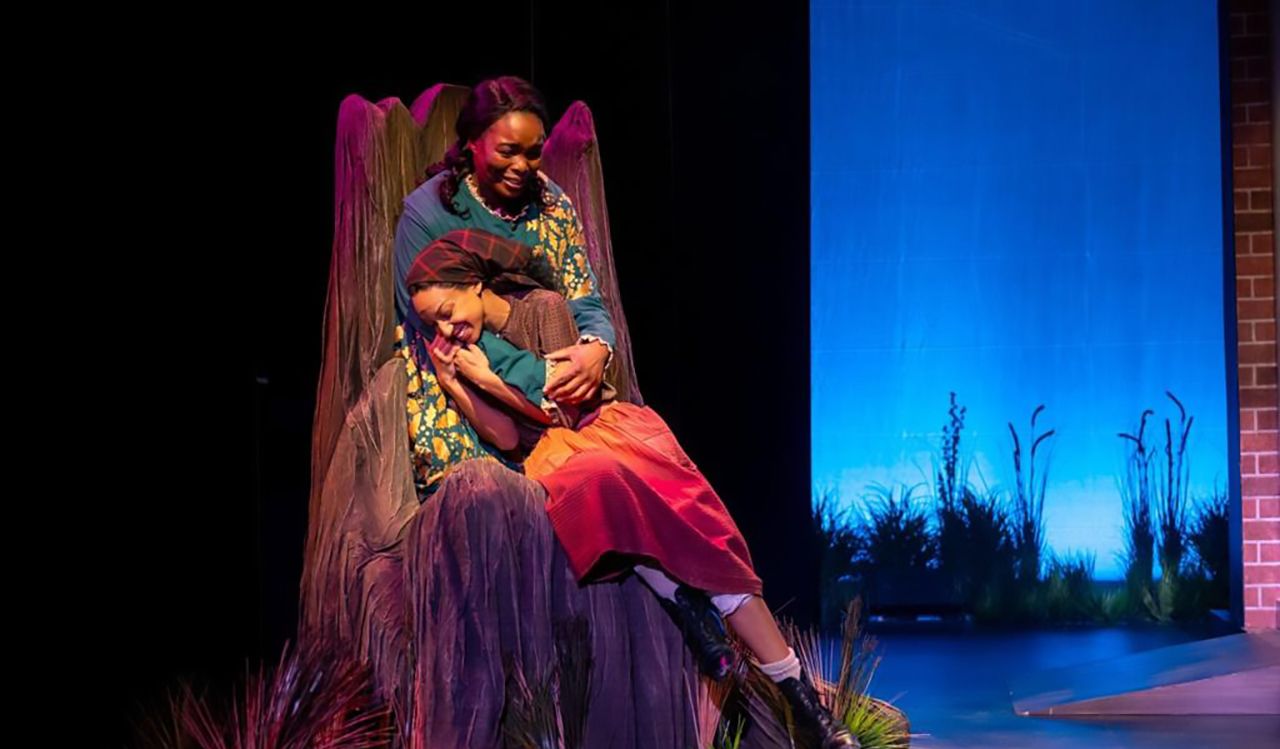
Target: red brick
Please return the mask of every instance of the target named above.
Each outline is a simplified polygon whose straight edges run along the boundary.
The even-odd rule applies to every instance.
[[[1249,192],[1249,204],[1250,210],[1256,211],[1263,210],[1271,210],[1273,207],[1271,190],[1255,190]],[[1269,163],[1271,155],[1267,154],[1266,161],[1260,161],[1259,164]],[[1251,158],[1254,149],[1251,148]]]
[[[1258,517],[1266,519],[1280,520],[1280,498],[1273,498],[1269,499],[1258,499]]]
[[[1271,120],[1271,103],[1265,104],[1251,104],[1245,105],[1247,112],[1246,122],[1250,123],[1269,123]],[[1251,61],[1260,64],[1267,62],[1264,59],[1259,61]]]
[[[1253,608],[1245,611],[1245,628],[1252,631],[1273,629],[1277,626],[1275,609],[1273,604],[1271,608]]]
[[[1232,129],[1232,145],[1265,145],[1270,143],[1270,130],[1265,124],[1233,124]],[[1264,82],[1251,82],[1236,84],[1232,88],[1258,86],[1264,87],[1268,85]]]
[[[1276,430],[1280,419],[1280,412],[1275,408],[1265,408],[1256,410],[1252,412],[1254,417],[1254,425],[1253,429],[1261,433]],[[1274,435],[1273,441],[1269,450],[1274,452],[1276,448]]]
[[[1270,19],[1268,13],[1254,13],[1246,16],[1246,27],[1245,34],[1251,36],[1268,36],[1270,33]]]
[[[1261,589],[1257,586],[1246,586],[1244,592],[1244,604],[1246,609],[1253,608],[1255,609],[1260,607],[1262,602]]]
[[[1274,259],[1266,255],[1251,255],[1244,257],[1236,258],[1235,276],[1274,276],[1275,270]],[[1243,214],[1247,216],[1255,216],[1264,214]],[[1237,221],[1242,217],[1238,215]]]
[[[1246,78],[1253,78],[1265,80],[1271,80],[1270,57],[1266,57],[1247,59],[1242,58],[1246,63]]]
[[[1254,36],[1247,34],[1250,30],[1246,29],[1246,35],[1232,38],[1229,43],[1231,59],[1235,59],[1267,56],[1269,52],[1269,39],[1265,36]]]
[[[1242,496],[1257,499],[1280,498],[1280,477],[1274,476],[1241,476],[1241,483]],[[1261,508],[1255,508],[1259,511],[1253,516],[1258,517],[1269,517],[1261,512]]]
[[[1280,566],[1266,566],[1258,564],[1245,566],[1244,571],[1245,581],[1247,585],[1258,585],[1275,584],[1280,583]]]
[[[1228,10],[1233,18],[1237,16],[1244,18],[1250,13],[1265,13],[1268,9],[1268,0],[1229,0],[1228,5]]]
[[[1239,366],[1237,372],[1237,388],[1250,388],[1256,386],[1255,377],[1255,366]]]
[[[1233,159],[1233,168],[1247,167],[1249,158],[1249,146],[1237,145],[1232,147]],[[1243,110],[1243,105],[1239,108]],[[1242,119],[1238,121],[1244,121]]]
[[[1272,184],[1271,168],[1257,167],[1251,167],[1233,170],[1233,186],[1237,189],[1271,188]],[[1253,127],[1266,128],[1260,125],[1258,126],[1243,126],[1246,127]]]
[[[1252,235],[1250,240],[1251,254],[1267,254],[1272,252],[1274,247],[1273,240],[1273,232],[1266,232]]]
[[[1251,432],[1256,430],[1256,420],[1255,415],[1257,411],[1253,409],[1241,409],[1239,415],[1238,423],[1240,432]]]
[[[1245,433],[1241,435],[1241,452],[1277,452],[1277,436],[1275,431],[1259,431],[1255,432]]]
[[[1268,540],[1273,541],[1280,540],[1280,521],[1270,520],[1255,520],[1246,519],[1242,521],[1244,540]]]
[[[1233,194],[1233,210],[1237,212],[1249,210],[1250,206],[1249,191],[1237,190]]]
[[[1253,520],[1258,518],[1258,499],[1246,498],[1242,498],[1241,515],[1242,520]]]
[[[1231,101],[1233,105],[1263,103],[1268,102],[1269,84],[1266,80],[1241,80],[1231,82]],[[1254,126],[1236,124],[1233,128],[1236,134],[1233,138],[1233,143],[1266,143],[1268,134],[1263,130],[1248,133],[1246,137],[1242,137],[1240,132],[1242,128],[1257,128]]]
[[[1252,475],[1257,473],[1257,455],[1251,453],[1240,455],[1240,466],[1239,471],[1241,475]]]
[[[1278,394],[1278,390],[1274,387],[1257,387],[1241,388],[1239,392],[1240,396],[1240,405],[1243,407],[1266,408],[1276,405]]]
[[[1248,161],[1250,166],[1267,167],[1273,166],[1272,157],[1272,145],[1253,145],[1247,147],[1248,153]]]
[[[1272,341],[1276,341],[1276,322],[1273,320],[1264,320],[1251,323],[1253,327],[1253,340],[1260,342]],[[1275,280],[1272,280],[1273,285]]]
[[[1253,342],[1253,335],[1255,322],[1237,322],[1237,343],[1246,343]],[[1251,297],[1252,283],[1251,279],[1237,279],[1237,297]]]
[[[1237,301],[1237,320],[1259,320],[1274,319],[1275,307],[1273,300],[1262,300],[1246,299]]]
[[[1277,366],[1259,366],[1253,368],[1254,376],[1254,385],[1264,387],[1277,385]]]
[[[1254,458],[1256,466],[1256,473],[1261,474],[1275,474],[1280,473],[1280,456],[1275,453],[1261,453],[1250,457]]]
[[[1249,13],[1266,13],[1268,10],[1268,0],[1228,0],[1227,6],[1229,13],[1233,16],[1239,15],[1246,18]]]
[[[1274,274],[1252,278],[1252,292],[1254,298],[1274,298],[1275,294],[1275,279]]]
[[[1242,561],[1245,564],[1255,563],[1259,561],[1259,557],[1261,544],[1257,542],[1247,542],[1243,544]]]
[[[1280,544],[1275,543],[1269,544],[1263,543],[1257,545],[1258,555],[1257,560],[1261,562],[1280,562]]]
[[[1233,37],[1245,35],[1246,27],[1246,15],[1242,13],[1231,13],[1229,20],[1229,35]]]
[[[1250,343],[1238,345],[1238,361],[1242,364],[1264,364],[1274,362],[1276,358],[1276,343]]]
[[[1262,231],[1270,231],[1272,228],[1272,215],[1268,212],[1264,213],[1236,213],[1235,218],[1235,226],[1236,230],[1245,232]]]

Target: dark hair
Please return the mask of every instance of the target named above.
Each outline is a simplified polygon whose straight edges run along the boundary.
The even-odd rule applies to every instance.
[[[472,155],[467,148],[468,142],[477,139],[494,123],[511,112],[530,112],[541,120],[545,131],[550,132],[550,123],[542,96],[530,83],[514,76],[504,76],[482,81],[473,88],[459,114],[455,126],[457,141],[450,147],[441,161],[430,166],[426,173],[428,179],[443,172],[447,174],[439,188],[439,195],[447,211],[458,213],[453,201],[463,180],[473,169]],[[539,199],[545,205],[552,205],[553,201],[542,180],[534,178],[526,182],[524,199],[529,203]]]

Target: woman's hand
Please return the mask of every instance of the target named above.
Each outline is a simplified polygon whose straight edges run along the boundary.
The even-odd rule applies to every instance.
[[[457,371],[456,362],[459,346],[445,336],[437,334],[427,347],[427,351],[433,365],[437,379],[443,388],[454,385],[457,380]]]
[[[601,342],[591,341],[560,349],[547,355],[546,359],[557,363],[553,374],[543,390],[549,399],[572,405],[580,403],[593,396],[602,383],[609,354],[609,348]]]
[[[479,384],[494,376],[491,370],[489,361],[483,351],[477,346],[472,344],[464,347],[459,347],[454,355],[453,360],[456,371],[466,379],[474,383]]]

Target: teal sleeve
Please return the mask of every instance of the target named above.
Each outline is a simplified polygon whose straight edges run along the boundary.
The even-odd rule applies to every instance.
[[[529,351],[518,348],[504,339],[488,331],[484,331],[476,344],[485,354],[489,361],[490,369],[505,382],[520,391],[534,406],[541,407],[544,397],[545,379],[546,375],[545,362]]]

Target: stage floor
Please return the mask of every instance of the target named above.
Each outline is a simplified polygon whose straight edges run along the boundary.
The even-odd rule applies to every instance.
[[[1070,719],[1020,717],[1013,712],[1008,687],[1009,679],[1020,673],[1087,662],[1224,634],[1219,631],[1153,627],[992,632],[875,632],[884,658],[872,684],[872,693],[902,706],[912,721],[913,747],[931,748],[1106,749],[1191,749],[1258,749],[1280,745],[1280,716],[1243,717],[1231,716]]]

